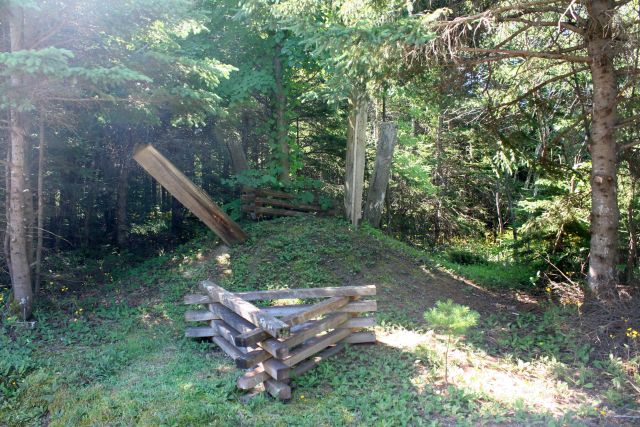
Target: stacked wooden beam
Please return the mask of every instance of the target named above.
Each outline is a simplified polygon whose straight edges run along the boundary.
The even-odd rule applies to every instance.
[[[250,214],[253,219],[265,216],[302,216],[316,214],[321,214],[328,215],[333,212],[324,208],[317,204],[310,204],[300,203],[296,200],[298,196],[285,192],[267,189],[261,189],[245,187],[241,196],[242,202],[242,211]]]
[[[339,352],[347,344],[375,343],[375,333],[361,330],[375,325],[375,318],[363,316],[364,313],[373,312],[377,309],[376,301],[360,299],[377,294],[375,286],[349,286],[341,287],[256,291],[232,293],[209,281],[200,283],[201,294],[185,295],[184,303],[204,306],[199,310],[190,310],[185,313],[185,319],[190,322],[207,322],[205,326],[188,327],[185,336],[195,338],[210,338],[230,357],[236,362],[237,367],[249,370],[237,380],[237,387],[248,391],[261,383],[272,396],[285,400],[291,397],[290,379],[300,375],[316,366],[325,359]],[[271,301],[285,299],[322,299],[317,303],[261,307],[255,305],[250,301]]]

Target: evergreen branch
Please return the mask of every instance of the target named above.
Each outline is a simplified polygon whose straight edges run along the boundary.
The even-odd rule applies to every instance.
[[[493,60],[498,60],[506,58],[536,58],[554,60],[559,60],[571,62],[578,62],[589,63],[590,59],[586,56],[572,55],[566,55],[561,53],[545,52],[525,51],[521,50],[501,49],[475,48],[461,47],[458,49],[463,52],[474,53],[479,53],[494,54],[498,56],[490,56],[486,59]],[[484,58],[471,58],[481,60]]]

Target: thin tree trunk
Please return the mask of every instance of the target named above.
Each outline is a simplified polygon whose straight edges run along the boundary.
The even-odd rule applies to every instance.
[[[636,190],[638,178],[632,172],[631,195],[627,209],[627,225],[629,238],[629,242],[627,258],[625,269],[625,278],[627,283],[631,282],[633,278],[633,272],[637,255],[637,248],[638,244],[637,239],[637,233],[634,218],[635,214],[634,205],[636,194]],[[629,160],[629,169],[632,170],[631,160]]]
[[[378,146],[377,144],[376,157],[373,175],[370,182],[365,209],[365,219],[372,225],[377,228],[379,227],[382,215],[385,200],[386,190],[388,186],[389,179],[392,160],[397,137],[397,130],[395,124],[391,122],[384,122],[380,124]]]
[[[365,159],[367,116],[367,112],[368,102],[364,93],[359,93],[353,95],[350,99],[350,109],[348,125],[345,183],[345,197],[344,201],[347,219],[355,226],[357,226],[362,216],[362,203]]]
[[[592,22],[587,48],[590,59],[590,67],[593,84],[592,138],[590,150],[592,160],[591,181],[591,234],[588,282],[591,290],[595,291],[614,286],[617,282],[616,266],[618,259],[618,238],[619,214],[617,202],[617,152],[615,136],[617,88],[613,58],[614,52],[612,37],[612,15],[611,2],[607,0],[595,0],[588,3],[588,11]]]
[[[20,113],[11,108],[10,115],[10,142],[11,156],[9,189],[10,187],[8,222],[9,247],[11,267],[11,280],[17,313],[24,321],[32,316],[33,294],[29,261],[29,251],[26,226],[25,205],[25,131]],[[22,8],[16,7],[11,9],[9,19],[11,42],[11,51],[18,51],[22,49],[24,18]],[[10,79],[11,93],[16,94],[23,83],[21,77],[13,74]]]
[[[117,243],[120,248],[125,248],[128,244],[129,240],[127,210],[127,199],[129,187],[129,181],[130,161],[127,157],[123,163],[118,180],[117,192],[116,225]]]
[[[275,46],[273,61],[274,77],[274,105],[275,115],[276,137],[276,145],[278,148],[277,157],[281,170],[278,177],[281,182],[288,183],[290,178],[290,161],[289,144],[287,136],[287,127],[285,114],[286,110],[286,101],[283,78],[283,74],[281,56],[282,45],[278,42]]]
[[[44,131],[45,133],[45,127],[43,114],[41,110],[40,114],[39,129],[38,171],[37,184],[37,233],[36,254],[35,277],[35,294],[39,293],[41,282],[42,257],[43,245],[44,210],[44,173],[45,145],[46,141]]]

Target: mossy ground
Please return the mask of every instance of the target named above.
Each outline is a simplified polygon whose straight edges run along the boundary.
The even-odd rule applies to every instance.
[[[0,393],[0,425],[435,425],[489,424],[494,425],[588,425],[633,423],[638,406],[637,362],[596,356],[574,327],[575,309],[548,307],[514,292],[465,283],[435,269],[435,262],[423,253],[368,228],[355,231],[341,221],[330,219],[285,219],[245,225],[251,237],[246,244],[222,252],[211,235],[200,237],[170,253],[162,254],[132,266],[124,260],[97,261],[82,268],[83,275],[69,275],[50,282],[35,314],[38,320],[35,330],[26,330],[10,318],[4,322],[0,338]],[[293,400],[284,404],[261,394],[247,400],[234,384],[239,372],[212,344],[184,339],[182,295],[195,290],[199,280],[211,277],[232,290],[376,284],[379,290],[378,346],[354,346],[294,382]],[[443,383],[443,353],[445,338],[432,332],[422,319],[422,313],[437,301],[450,298],[482,313],[479,326],[455,346],[451,356],[448,385]]]

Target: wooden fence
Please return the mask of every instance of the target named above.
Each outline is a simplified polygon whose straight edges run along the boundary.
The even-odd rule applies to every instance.
[[[254,218],[258,218],[264,216],[303,216],[312,214],[321,215],[329,215],[334,214],[332,210],[324,208],[317,204],[311,204],[299,203],[296,195],[280,191],[245,187],[241,196],[243,212],[250,214]]]
[[[271,290],[232,293],[209,281],[200,283],[201,294],[185,295],[184,304],[201,304],[203,309],[186,311],[185,318],[188,322],[207,322],[206,326],[187,327],[186,336],[194,338],[210,338],[230,357],[235,361],[237,367],[249,370],[237,379],[239,389],[248,390],[262,384],[271,395],[282,400],[291,399],[289,380],[308,371],[325,359],[341,351],[346,344],[376,343],[375,333],[361,330],[375,325],[375,317],[362,317],[362,313],[375,312],[377,308],[376,300],[361,300],[361,298],[376,295],[376,286],[354,286],[322,288]],[[291,299],[322,299],[315,304],[279,305],[260,308],[250,301],[290,300]]]

